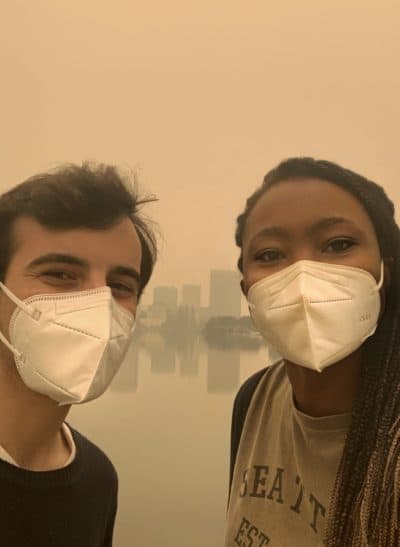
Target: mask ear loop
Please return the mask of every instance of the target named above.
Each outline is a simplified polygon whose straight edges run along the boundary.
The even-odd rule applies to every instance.
[[[0,332],[0,339],[11,352],[17,357],[21,359],[22,359],[22,354],[15,348],[9,343],[7,339],[1,331]]]
[[[38,310],[33,309],[32,307],[28,305],[17,297],[1,282],[0,283],[0,287],[13,303],[15,303],[17,307],[21,309],[30,316],[35,319],[39,318],[41,314]]]
[[[15,303],[17,307],[21,309],[31,317],[36,320],[40,317],[41,313],[37,310],[33,309],[17,297],[0,281],[0,287],[5,294],[9,297],[11,301]],[[20,359],[24,359],[23,358],[22,354],[15,348],[10,343],[2,332],[0,330],[0,339],[5,345],[14,355]]]
[[[384,262],[382,259],[381,263],[380,280],[377,285],[377,289],[380,290],[382,288],[384,281]]]

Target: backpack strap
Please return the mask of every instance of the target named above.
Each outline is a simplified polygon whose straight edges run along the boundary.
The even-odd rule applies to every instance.
[[[231,488],[236,457],[243,427],[246,415],[254,392],[259,382],[269,368],[268,366],[249,377],[240,388],[235,398],[233,407],[231,429],[231,443],[230,466],[229,495]]]

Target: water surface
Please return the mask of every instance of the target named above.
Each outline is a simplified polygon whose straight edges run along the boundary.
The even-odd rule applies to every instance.
[[[234,395],[244,379],[266,364],[266,347],[244,350],[224,343],[224,347],[211,347],[199,336],[172,340],[155,333],[144,336],[133,346],[109,391],[96,401],[73,408],[69,417],[70,423],[103,449],[116,467],[119,477],[119,506],[114,538],[115,547],[157,547],[222,547],[223,541],[229,466],[229,441],[231,412]]]

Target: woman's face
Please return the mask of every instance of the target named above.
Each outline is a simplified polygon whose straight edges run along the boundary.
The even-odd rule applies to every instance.
[[[260,198],[251,212],[246,222],[243,239],[243,276],[242,289],[245,294],[254,283],[303,259],[355,267],[368,271],[378,282],[380,277],[381,256],[375,231],[372,222],[360,202],[351,194],[335,184],[319,179],[286,180],[275,185]]]

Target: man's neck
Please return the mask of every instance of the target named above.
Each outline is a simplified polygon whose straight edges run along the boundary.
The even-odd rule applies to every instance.
[[[68,458],[69,452],[68,446],[62,433],[62,425],[69,410],[69,406],[58,406],[56,402],[43,395],[34,392],[24,385],[13,364],[4,363],[0,362],[0,444],[20,467],[36,471],[43,471],[60,468]]]
[[[308,415],[318,417],[333,415],[351,412],[360,385],[361,352],[358,351],[339,362],[326,368],[321,373],[286,361],[286,370],[293,389],[294,401],[298,409]]]

